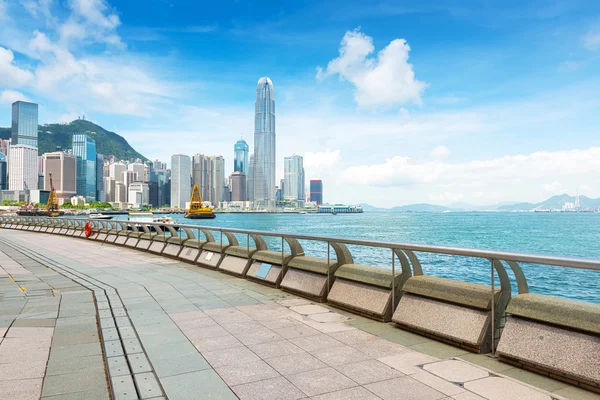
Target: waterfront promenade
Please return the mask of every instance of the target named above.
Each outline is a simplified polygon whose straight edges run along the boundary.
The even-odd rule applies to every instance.
[[[69,237],[31,232],[0,230],[0,398],[13,399],[160,399],[409,399],[594,399],[600,397],[570,385],[512,367],[484,355],[475,354],[378,322],[305,300],[278,290],[172,259],[127,248]]]

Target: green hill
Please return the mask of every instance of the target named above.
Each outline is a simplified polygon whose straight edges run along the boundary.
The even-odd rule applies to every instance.
[[[106,155],[114,155],[117,159],[130,160],[134,160],[138,158],[144,161],[148,159],[133,149],[123,137],[113,132],[108,131],[101,127],[87,120],[75,120],[67,124],[48,124],[39,126],[38,133],[38,140],[39,154],[55,151],[58,145],[63,149],[70,149],[72,146],[72,136],[76,133],[84,133],[95,139],[98,153]],[[10,128],[0,128],[0,138],[7,139],[11,137],[11,132]]]

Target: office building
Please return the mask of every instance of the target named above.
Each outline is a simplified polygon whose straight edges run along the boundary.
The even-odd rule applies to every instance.
[[[256,95],[255,112],[254,153],[253,188],[254,194],[253,198],[255,209],[271,209],[275,208],[276,152],[275,108],[274,93],[274,89],[272,81],[267,77],[263,77],[258,80]]]
[[[234,172],[240,172],[247,176],[248,173],[248,165],[249,147],[247,143],[241,138],[239,141],[235,143],[234,148]]]
[[[231,201],[246,201],[247,197],[247,193],[246,182],[247,180],[245,174],[242,172],[233,172],[230,177]]]
[[[121,182],[115,182],[115,189],[114,202],[119,203],[123,203],[127,202],[127,199],[128,195],[126,186]]]
[[[105,202],[115,202],[115,189],[116,181],[113,179],[109,177],[105,177],[103,178]]]
[[[197,154],[193,156],[193,164],[192,181],[193,185],[198,185],[203,200],[209,201],[210,183],[210,157],[205,156],[201,154]]]
[[[319,205],[323,204],[323,185],[321,180],[310,180],[310,201],[315,203]]]
[[[50,174],[52,174],[52,183],[59,199],[67,200],[77,194],[77,157],[73,154],[61,152],[44,153],[42,159],[44,175],[44,183],[42,188],[46,190],[51,190],[50,181]]]
[[[6,140],[0,139],[0,153],[1,153],[6,156],[8,155],[8,149],[10,145],[11,141],[11,139]]]
[[[77,158],[77,194],[86,198],[86,201],[91,202],[96,200],[96,188],[97,184],[96,175],[96,161],[97,157],[95,140],[86,134],[74,134],[72,143],[73,147],[73,153]]]
[[[137,181],[139,182],[133,182],[129,185],[128,190],[128,203],[133,205],[140,206],[144,204],[148,204],[149,200],[149,188],[147,183]]]
[[[117,162],[109,165],[109,177],[114,180],[118,182],[122,182],[122,173],[126,171],[127,167],[125,164],[121,162]]]
[[[11,145],[9,149],[8,162],[8,170],[9,190],[17,191],[28,190],[38,190],[38,149],[35,147],[27,145]]]
[[[135,174],[135,181],[143,182],[147,181],[146,172],[146,165],[145,165],[141,163],[131,163],[127,165],[127,171],[132,172]]]
[[[168,199],[169,195],[168,191],[170,190],[167,185],[169,178],[170,171],[166,169],[166,164],[157,160],[152,163],[150,170],[149,195],[149,203],[154,206],[161,207],[165,205],[169,205]]]
[[[219,203],[226,200],[224,189],[226,187],[225,176],[225,162],[223,156],[210,156],[210,178],[209,199],[212,204],[216,207],[218,207]]]
[[[37,148],[38,146],[38,104],[21,101],[17,101],[12,104],[12,116],[11,139],[11,145],[25,145]]]
[[[249,162],[247,180],[247,199],[252,202],[254,199],[254,156],[252,153],[249,158]]]
[[[96,200],[99,202],[106,202],[105,196],[104,185],[104,155],[100,154],[96,154]]]
[[[189,156],[181,154],[176,154],[171,157],[171,202],[170,200],[171,207],[176,208],[184,209],[191,196],[191,160]]]
[[[304,179],[303,156],[294,155],[290,157],[285,157],[284,162],[284,199],[294,201],[298,200],[303,201],[305,200],[304,185]]]
[[[8,165],[6,156],[4,153],[0,153],[0,190],[8,190]]]

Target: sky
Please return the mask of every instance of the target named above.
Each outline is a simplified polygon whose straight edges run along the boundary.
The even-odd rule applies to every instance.
[[[295,154],[303,155],[307,179],[323,179],[325,202],[364,203],[385,207],[415,203],[488,205],[511,201],[541,201],[552,195],[566,193],[600,197],[600,3],[594,0],[503,0],[288,1],[106,0],[0,0],[0,126],[10,126],[10,104],[18,99],[38,102],[40,123],[68,122],[82,116],[125,137],[134,148],[149,158],[169,162],[172,153],[224,155],[228,174],[233,168],[233,144],[242,136],[253,149],[255,86],[261,76],[269,76],[275,85],[278,179],[283,177],[283,157]]]

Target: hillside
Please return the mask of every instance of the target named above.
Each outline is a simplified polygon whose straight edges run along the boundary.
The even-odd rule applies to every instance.
[[[536,209],[541,209],[546,210],[550,209],[555,210],[560,210],[566,202],[574,203],[577,197],[566,194],[553,196],[543,202],[535,203],[522,203],[499,206],[497,210],[510,211],[528,211]],[[600,207],[600,199],[594,199],[581,195],[580,198],[580,202],[581,208],[585,210],[588,209],[592,210]]]
[[[123,137],[113,132],[108,131],[90,121],[84,120],[75,120],[67,124],[47,124],[39,127],[38,138],[39,154],[55,151],[58,145],[63,149],[70,149],[72,146],[72,136],[76,133],[85,133],[95,139],[98,153],[106,155],[114,155],[117,159],[132,160],[139,158],[145,161],[145,157],[133,149]],[[10,128],[0,128],[0,138],[7,139],[11,137],[11,132]]]

